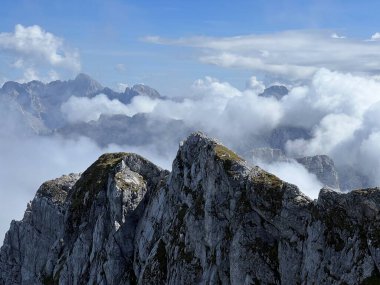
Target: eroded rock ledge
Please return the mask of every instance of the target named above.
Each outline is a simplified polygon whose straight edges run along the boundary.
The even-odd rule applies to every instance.
[[[27,209],[22,221],[12,223],[0,252],[0,284],[380,284],[380,246],[380,189],[367,189],[341,194],[323,188],[317,201],[312,201],[297,188],[256,167],[250,168],[246,162],[229,149],[200,133],[194,133],[182,144],[173,163],[172,173],[163,170],[136,154],[120,153],[103,155],[80,176],[72,174],[44,183]]]

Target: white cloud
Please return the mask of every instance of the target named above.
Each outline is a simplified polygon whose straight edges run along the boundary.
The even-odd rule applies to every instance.
[[[124,92],[127,87],[129,87],[129,85],[125,83],[118,83],[117,86],[117,90],[120,92]]]
[[[259,164],[262,168],[271,173],[277,176],[281,179],[289,183],[297,185],[301,191],[309,197],[313,199],[317,199],[320,191],[323,187],[323,184],[319,181],[315,175],[308,172],[303,165],[300,164],[295,161],[289,162],[281,162],[269,164]]]
[[[151,112],[157,103],[156,101],[144,96],[137,96],[133,98],[130,104],[125,105],[118,100],[117,99],[111,100],[104,94],[100,94],[92,98],[82,97],[76,97],[74,96],[70,97],[68,101],[62,104],[61,110],[70,122],[87,122],[99,119],[100,115],[112,115],[121,114],[129,116],[133,116],[137,113],[142,113]]]
[[[152,115],[175,119],[184,121],[186,125],[195,130],[202,130],[219,138],[230,146],[237,145],[243,141],[245,136],[247,139],[254,134],[269,131],[278,124],[283,114],[282,109],[279,102],[273,98],[267,98],[258,96],[263,87],[263,83],[252,77],[247,90],[240,90],[226,82],[222,82],[214,78],[207,77],[204,79],[200,79],[195,82],[192,87],[192,95],[182,101],[160,100],[153,110]]]
[[[263,82],[259,81],[256,76],[252,76],[246,83],[246,88],[252,90],[257,94],[258,94],[262,93],[265,89],[265,84],[264,86]]]
[[[30,67],[26,68],[25,67],[23,74],[23,78],[21,78],[17,81],[22,82],[28,82],[34,80],[40,80],[40,76],[39,76],[37,71],[34,69]]]
[[[371,36],[371,40],[374,41],[380,40],[380,33],[377,32]]]
[[[10,65],[21,71],[23,77],[18,81],[39,80],[52,80],[58,78],[58,73],[56,69],[66,72],[78,72],[80,69],[80,60],[78,51],[71,49],[65,45],[64,40],[45,30],[37,25],[25,27],[24,25],[17,24],[13,32],[4,32],[0,33],[0,51],[9,57],[12,62]]]
[[[288,79],[306,79],[322,67],[337,71],[375,73],[380,70],[380,62],[373,60],[380,56],[380,49],[378,43],[361,40],[345,38],[335,33],[324,31],[293,30],[269,34],[261,34],[231,37],[196,37],[173,39],[167,39],[156,36],[145,37],[145,41],[158,44],[188,46],[198,49],[200,53],[199,58],[200,62],[226,67],[237,67],[277,75],[284,75]],[[374,34],[372,39],[377,39],[378,35]]]
[[[62,39],[48,32],[44,31],[41,27],[36,25],[27,27],[17,24],[13,33],[0,33],[0,49],[4,51],[9,52],[16,55],[17,61],[21,60],[26,61],[39,61],[46,62],[53,66],[71,68],[77,71],[80,69],[79,56],[77,52],[68,50],[65,46]]]
[[[340,144],[353,138],[355,131],[357,131],[361,125],[361,121],[357,119],[344,114],[328,114],[323,118],[315,128],[313,134],[313,138],[309,140],[299,139],[287,142],[287,148],[288,152],[294,155],[306,155],[331,154]]]

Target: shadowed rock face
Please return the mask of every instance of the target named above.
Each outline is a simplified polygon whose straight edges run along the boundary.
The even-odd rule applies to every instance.
[[[256,167],[252,168],[232,151],[199,133],[194,133],[180,146],[171,173],[164,171],[138,155],[123,153],[103,155],[80,176],[70,175],[45,183],[29,206],[22,221],[12,223],[0,252],[0,284],[379,284],[380,236],[379,231],[380,189],[357,190],[344,195],[323,188],[317,201],[312,201],[297,188]]]
[[[285,86],[281,85],[274,85],[265,89],[259,96],[268,97],[272,97],[276,99],[276,100],[280,100],[283,97],[289,93],[289,91]]]

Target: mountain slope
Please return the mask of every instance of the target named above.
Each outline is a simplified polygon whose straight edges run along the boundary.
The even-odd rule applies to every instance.
[[[310,200],[295,187],[256,167],[251,168],[239,156],[215,141],[195,132],[182,143],[173,164],[172,173],[164,171],[138,155],[123,153],[103,155],[78,178],[74,174],[43,184],[20,222],[13,222],[0,251],[0,284],[90,284],[377,284],[380,280],[380,236],[378,232],[380,203],[380,189],[358,190],[344,195],[323,189],[317,201]]]
[[[135,85],[131,87],[127,87],[124,92],[116,92],[109,88],[103,86],[86,74],[79,74],[75,79],[66,81],[57,80],[46,84],[39,81],[33,81],[26,83],[21,83],[10,81],[6,82],[0,89],[0,98],[4,98],[9,99],[18,106],[19,112],[28,119],[29,124],[36,133],[46,133],[50,130],[62,127],[67,124],[66,119],[61,111],[61,105],[67,101],[71,96],[91,98],[100,94],[105,94],[111,100],[118,99],[121,103],[128,104],[136,96],[146,96],[152,98],[162,98],[160,94],[151,87],[140,84]],[[34,121],[38,121],[38,124],[34,123]]]

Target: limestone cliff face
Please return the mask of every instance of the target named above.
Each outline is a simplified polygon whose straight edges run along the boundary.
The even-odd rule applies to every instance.
[[[304,165],[306,169],[310,172],[315,174],[318,179],[327,187],[335,189],[339,189],[340,188],[339,184],[339,180],[337,171],[336,171],[334,163],[332,159],[326,155],[317,155],[315,156],[311,156],[299,158],[297,160],[300,164]]]
[[[192,135],[181,145],[173,164],[172,173],[164,171],[138,155],[122,153],[104,155],[80,176],[70,175],[43,184],[20,222],[13,222],[0,251],[0,284],[378,284],[380,280],[380,234],[379,229],[380,189],[357,190],[344,195],[323,188],[317,201],[312,201],[295,187],[256,167],[251,168],[234,153],[215,141],[197,133]]]

